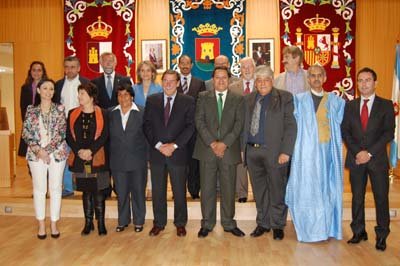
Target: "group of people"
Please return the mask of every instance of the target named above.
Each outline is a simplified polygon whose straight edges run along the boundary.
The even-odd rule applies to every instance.
[[[225,232],[241,237],[245,235],[235,220],[235,197],[241,202],[247,202],[249,174],[257,210],[256,226],[250,235],[256,238],[272,230],[274,239],[282,241],[289,208],[299,241],[308,242],[322,241],[331,238],[342,239],[342,195],[343,189],[342,140],[347,147],[346,167],[350,168],[350,180],[352,192],[352,228],[354,235],[348,242],[354,244],[368,238],[365,229],[364,203],[367,178],[371,180],[377,214],[376,249],[385,250],[389,227],[387,143],[394,137],[394,111],[391,101],[383,99],[375,94],[377,75],[371,68],[362,68],[357,75],[357,83],[361,97],[346,103],[334,93],[326,93],[322,87],[328,76],[325,69],[318,65],[311,66],[306,70],[302,69],[303,54],[298,47],[290,46],[283,50],[284,71],[275,78],[271,68],[264,65],[257,67],[251,56],[240,59],[241,78],[231,77],[228,58],[222,54],[216,57],[211,79],[204,82],[191,75],[192,59],[187,55],[182,55],[178,61],[179,71],[167,70],[161,76],[161,86],[155,84],[156,70],[151,61],[143,61],[137,66],[138,83],[132,87],[129,79],[115,73],[116,57],[111,53],[101,54],[100,61],[104,74],[90,82],[79,75],[79,61],[75,56],[64,59],[65,79],[56,83],[45,77],[44,65],[39,62],[32,63],[23,91],[31,101],[26,111],[22,137],[28,148],[26,155],[32,175],[36,216],[39,223],[38,238],[45,238],[45,202],[48,170],[51,220],[51,237],[58,237],[57,221],[60,214],[62,181],[70,170],[76,178],[83,173],[96,173],[96,189],[84,190],[82,195],[85,220],[82,236],[94,230],[93,218],[97,218],[99,235],[107,234],[104,221],[105,211],[105,190],[109,187],[112,176],[118,202],[118,224],[115,231],[120,232],[133,222],[135,232],[142,232],[146,213],[145,196],[147,174],[151,176],[152,198],[154,220],[149,235],[157,237],[167,224],[167,181],[169,175],[174,199],[174,222],[177,236],[185,237],[188,217],[186,194],[187,189],[194,200],[200,197],[202,217],[198,238],[206,238],[216,225],[217,194],[220,196],[221,224]]]

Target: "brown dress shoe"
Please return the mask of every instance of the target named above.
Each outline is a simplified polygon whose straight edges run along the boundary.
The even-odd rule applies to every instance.
[[[178,226],[177,229],[177,236],[182,237],[186,236],[186,230],[184,226]]]
[[[150,236],[157,236],[160,232],[164,230],[164,227],[158,227],[154,225],[150,232],[149,233]]]

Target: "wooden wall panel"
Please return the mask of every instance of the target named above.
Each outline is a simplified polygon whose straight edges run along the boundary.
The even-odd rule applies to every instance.
[[[0,42],[14,42],[15,90],[15,111],[16,137],[18,141],[21,127],[19,104],[20,87],[24,81],[30,62],[34,60],[42,60],[45,64],[50,77],[57,79],[62,76],[63,44],[63,0],[0,0]],[[369,66],[377,70],[379,82],[378,94],[390,98],[392,85],[395,41],[400,31],[400,17],[397,12],[400,8],[400,1],[394,0],[363,0],[357,2],[357,28],[356,41],[357,67]],[[137,34],[136,38],[137,50],[137,61],[140,62],[141,54],[141,39],[168,39],[169,33],[169,15],[168,0],[137,0]],[[280,56],[279,51],[279,1],[247,0],[247,38],[275,38],[275,68],[279,69]]]

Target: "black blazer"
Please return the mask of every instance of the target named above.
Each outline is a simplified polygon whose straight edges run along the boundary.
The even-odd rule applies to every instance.
[[[374,166],[385,167],[382,169],[386,169],[389,167],[386,146],[394,137],[395,120],[393,104],[392,101],[375,96],[374,100],[368,121],[367,128],[365,132],[362,130],[360,114],[360,98],[347,102],[345,106],[344,117],[341,126],[342,136],[348,150],[345,165],[349,168],[354,168],[358,167],[355,162],[355,157],[357,153],[363,150],[367,150],[372,156],[371,160],[367,164]]]
[[[65,80],[65,76],[63,79],[58,80],[55,84],[55,92],[53,98],[53,102],[57,103],[61,103],[61,95]],[[84,77],[80,76],[79,77],[80,83],[82,84],[86,84],[91,81],[90,80]]]
[[[129,78],[125,76],[123,76],[117,73],[115,73],[114,81],[113,86],[113,90],[111,100],[109,97],[106,88],[106,84],[104,74],[92,80],[93,83],[97,86],[98,90],[98,98],[97,96],[98,103],[96,104],[102,108],[107,109],[114,106],[117,106],[118,104],[116,92],[116,88],[121,84],[127,82],[131,83]]]
[[[169,121],[167,126],[164,125],[164,93],[159,93],[148,96],[145,108],[143,129],[150,146],[150,162],[157,164],[164,164],[167,158],[159,152],[155,147],[158,142],[167,143],[175,143],[178,147],[169,159],[174,165],[185,165],[191,157],[188,151],[188,143],[194,133],[195,127],[194,117],[195,105],[193,97],[178,93],[175,98],[170,115]]]
[[[201,80],[192,76],[191,79],[188,93],[185,95],[188,95],[194,97],[197,102],[198,95],[201,91],[205,91],[205,85],[204,81]],[[180,84],[178,88],[178,92],[181,93],[183,93],[182,86],[182,84]]]
[[[111,110],[109,112],[109,144],[110,154],[109,152],[110,167],[111,171],[131,171],[140,168],[146,168],[146,147],[147,142],[142,129],[143,123],[143,109],[139,108],[140,111],[132,110],[131,111],[124,131],[121,120],[121,114],[119,109]]]

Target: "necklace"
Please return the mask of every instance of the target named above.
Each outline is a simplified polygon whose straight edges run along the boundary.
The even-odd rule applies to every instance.
[[[93,115],[93,113],[88,114],[86,113],[82,113],[82,123],[83,135],[83,139],[87,139],[89,135],[89,131],[90,125],[92,121]]]
[[[50,120],[51,106],[47,112],[44,112],[41,107],[40,112],[40,113],[43,125],[46,132],[47,137],[49,136],[50,122],[51,118]]]

